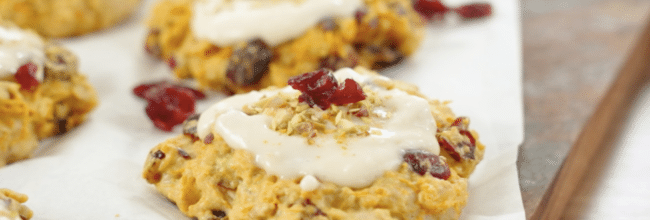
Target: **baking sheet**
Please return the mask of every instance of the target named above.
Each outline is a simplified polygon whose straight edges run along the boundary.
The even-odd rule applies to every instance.
[[[148,152],[155,145],[180,133],[179,126],[171,134],[155,129],[143,110],[147,103],[131,94],[131,89],[139,83],[166,78],[171,79],[170,71],[165,64],[146,55],[143,49],[143,39],[147,32],[143,21],[153,1],[144,1],[140,12],[120,26],[104,31],[60,42],[79,56],[81,69],[97,89],[101,103],[91,115],[89,121],[65,135],[45,141],[33,159],[15,163],[0,169],[0,188],[9,188],[28,195],[30,199],[26,204],[35,212],[34,219],[188,219],[141,177],[141,171]],[[524,219],[524,211],[520,193],[516,166],[517,150],[523,139],[523,125],[521,37],[518,0],[493,0],[493,17],[469,22],[457,22],[453,19],[428,25],[425,42],[415,55],[396,67],[382,71],[387,76],[417,84],[428,97],[453,101],[451,105],[456,114],[471,117],[471,127],[479,132],[481,141],[487,146],[485,157],[470,179],[468,202],[461,219]],[[206,109],[210,104],[224,97],[219,94],[212,94],[209,99],[198,103],[198,112]],[[469,1],[445,1],[451,5],[458,5]]]

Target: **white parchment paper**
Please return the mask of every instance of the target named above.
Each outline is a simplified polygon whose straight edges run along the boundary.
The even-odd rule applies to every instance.
[[[66,135],[46,140],[33,159],[15,163],[0,169],[0,188],[9,188],[28,195],[30,200],[26,203],[34,212],[37,219],[188,219],[141,177],[142,168],[148,152],[153,146],[180,133],[180,127],[170,134],[155,129],[143,110],[147,103],[132,95],[131,90],[136,84],[171,77],[171,72],[165,64],[146,55],[143,49],[143,39],[147,32],[143,22],[154,0],[144,2],[139,12],[131,19],[112,29],[60,42],[79,56],[81,69],[97,89],[101,103],[91,115],[89,121]],[[481,141],[487,146],[485,157],[470,179],[469,200],[462,219],[525,219],[520,193],[516,166],[517,150],[523,139],[523,114],[521,74],[521,39],[518,0],[493,0],[493,17],[469,22],[442,22],[429,25],[425,42],[417,53],[398,66],[384,71],[387,76],[417,84],[428,97],[444,100],[453,100],[451,106],[457,114],[470,117],[471,127],[479,132]],[[212,94],[209,99],[199,103],[197,108],[200,112],[224,96]],[[446,1],[451,5],[459,5],[467,0]]]

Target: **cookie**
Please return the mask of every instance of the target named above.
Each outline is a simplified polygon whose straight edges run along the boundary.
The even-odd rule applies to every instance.
[[[85,121],[87,115],[98,103],[97,94],[84,76],[78,72],[76,56],[63,47],[44,41],[36,34],[4,22],[0,27],[0,167],[19,160],[29,158],[41,139],[64,133]]]
[[[296,75],[322,68],[338,69],[344,67],[363,66],[369,68],[378,69],[393,65],[414,52],[420,43],[423,33],[423,23],[421,17],[414,11],[411,0],[355,0],[345,1],[323,0],[306,0],[302,1],[288,0],[259,2],[244,0],[225,1],[213,0],[162,0],[154,7],[148,22],[150,31],[145,41],[145,48],[148,53],[167,62],[178,78],[194,78],[202,88],[220,90],[229,93],[240,93],[272,86],[285,86],[288,79]]]
[[[17,220],[26,220],[31,219],[33,213],[29,208],[22,204],[28,200],[28,198],[25,194],[18,193],[8,189],[0,188],[0,219]]]
[[[30,28],[47,37],[63,37],[76,36],[110,27],[127,18],[135,9],[139,4],[141,0],[50,0],[46,1],[36,0],[4,0],[0,2],[0,14],[3,19],[12,21],[23,28]]]
[[[289,81],[292,87],[274,88],[233,96],[214,105],[199,115],[190,118],[184,123],[183,134],[165,141],[152,149],[145,162],[143,177],[188,216],[202,220],[209,219],[458,219],[468,197],[467,179],[483,156],[485,148],[474,131],[469,130],[469,119],[455,116],[445,102],[426,99],[414,85],[388,79],[362,68],[351,69],[345,68],[334,73],[324,70],[302,75]]]

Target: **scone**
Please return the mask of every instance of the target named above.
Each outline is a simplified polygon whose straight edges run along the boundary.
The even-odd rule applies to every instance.
[[[70,51],[49,42],[45,42],[35,33],[23,30],[11,24],[1,22],[0,29],[0,167],[15,161],[28,158],[38,145],[38,140],[55,135],[64,133],[83,122],[90,111],[96,106],[98,101],[96,93],[85,77],[78,72],[77,65],[77,58]]]
[[[468,199],[467,179],[483,156],[485,149],[475,132],[468,130],[469,119],[455,116],[445,103],[427,99],[412,85],[388,79],[362,68],[344,68],[332,73],[326,69],[293,77],[283,89],[273,88],[232,96],[214,105],[199,115],[189,118],[184,124],[184,134],[163,142],[151,150],[145,163],[143,177],[188,216],[202,220],[211,219],[457,219]]]
[[[126,18],[132,13],[139,4],[141,0],[31,0],[2,0],[0,3],[0,12],[1,18],[12,21],[24,28],[30,28],[47,37],[66,37],[80,35],[112,26]]]
[[[363,66],[369,68],[378,69],[395,64],[415,51],[421,41],[423,33],[423,23],[421,17],[414,11],[411,0],[290,0],[268,1],[238,0],[162,0],[154,8],[148,22],[150,32],[145,41],[145,48],[150,54],[167,62],[178,78],[194,78],[201,87],[232,93],[240,93],[272,86],[285,86],[289,77],[323,68],[338,69],[344,67]]]
[[[0,219],[15,220],[26,220],[31,219],[33,213],[29,208],[22,204],[28,200],[28,198],[26,195],[18,193],[8,189],[0,188]]]

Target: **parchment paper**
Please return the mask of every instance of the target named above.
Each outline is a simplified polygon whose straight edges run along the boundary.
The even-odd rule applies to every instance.
[[[34,212],[35,219],[188,219],[141,177],[142,168],[148,152],[153,146],[180,133],[179,126],[170,134],[155,129],[143,110],[147,103],[132,95],[131,90],[136,84],[171,77],[171,72],[165,64],[146,55],[143,49],[143,39],[147,32],[143,22],[154,0],[144,2],[139,12],[123,24],[112,29],[76,38],[58,41],[79,56],[81,69],[97,89],[101,103],[91,115],[88,122],[65,135],[45,141],[33,159],[15,163],[0,169],[0,188],[9,188],[28,195],[30,200],[26,203]],[[485,157],[470,179],[469,200],[462,219],[524,219],[524,212],[519,188],[516,164],[517,150],[523,139],[523,116],[521,72],[521,39],[518,0],[493,0],[493,17],[469,22],[456,22],[452,19],[428,25],[426,40],[415,55],[396,67],[382,71],[387,76],[417,84],[428,97],[454,101],[451,105],[456,114],[471,117],[471,127],[479,132],[481,141],[487,146]],[[201,111],[224,96],[211,93],[210,99],[199,102],[197,110]],[[446,1],[451,5],[457,5],[468,1]]]

